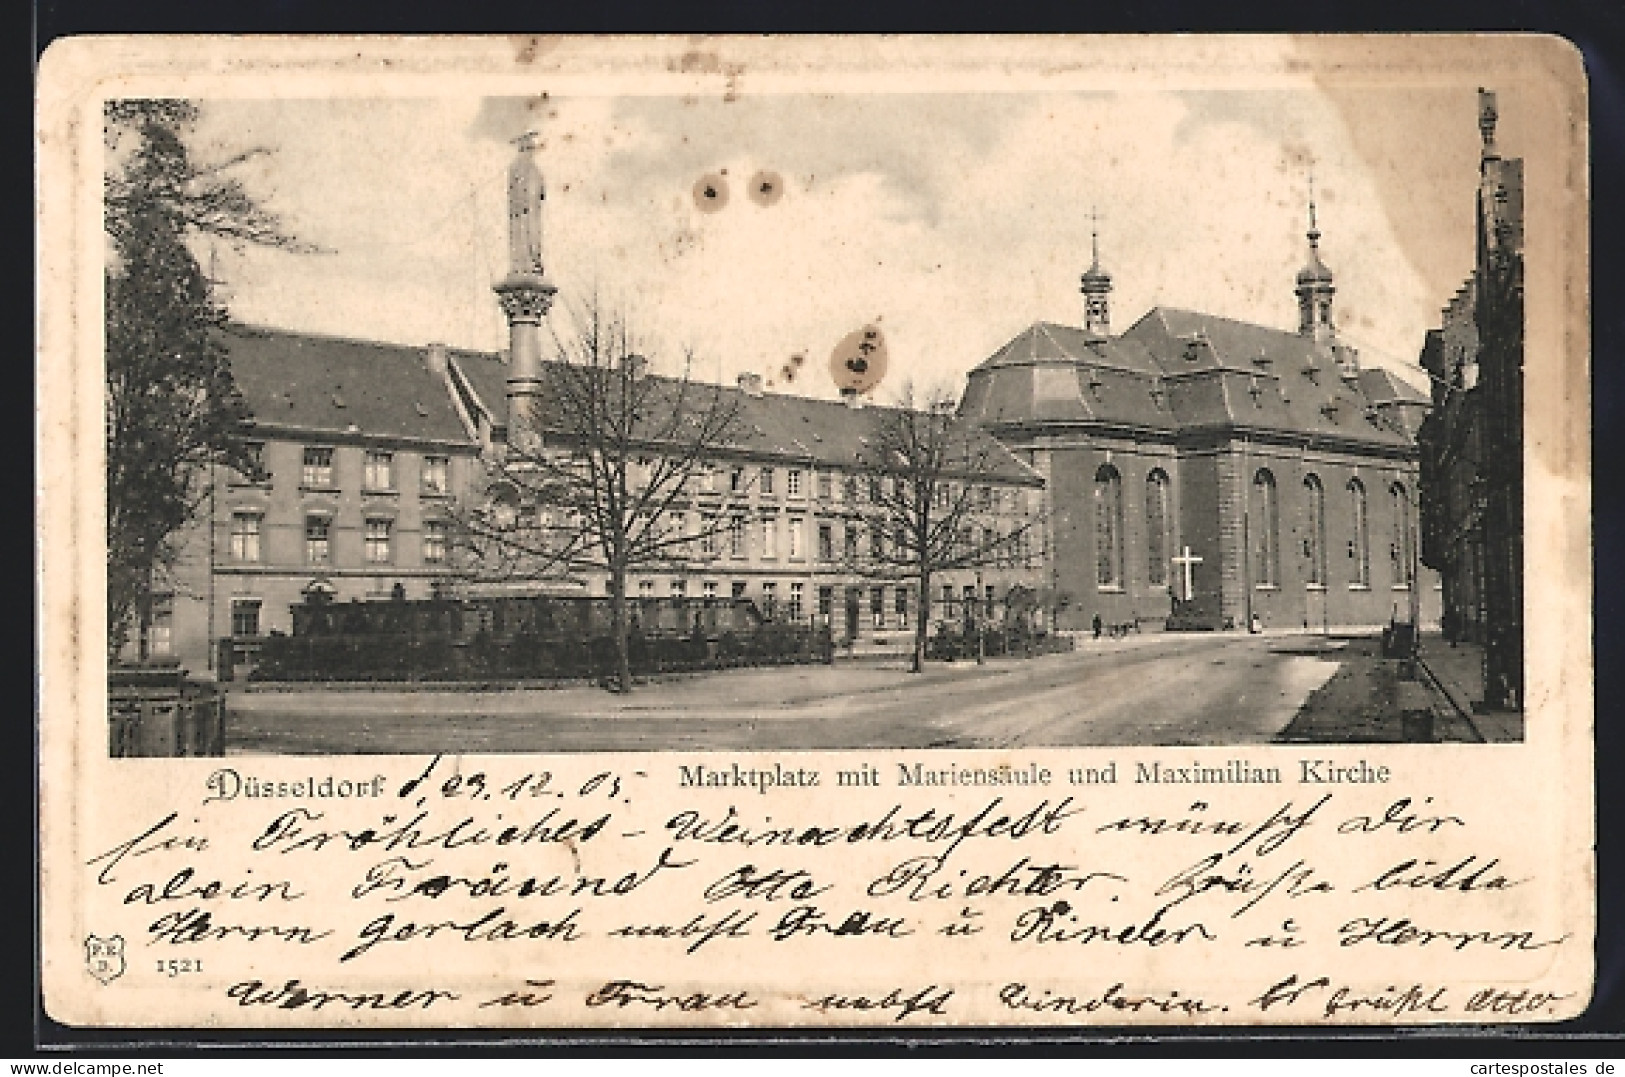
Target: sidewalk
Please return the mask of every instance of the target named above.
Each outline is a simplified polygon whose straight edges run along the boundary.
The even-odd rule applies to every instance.
[[[1518,743],[1524,739],[1524,717],[1522,711],[1486,711],[1482,709],[1483,691],[1482,675],[1483,651],[1481,644],[1459,643],[1453,647],[1439,635],[1425,633],[1419,643],[1419,653],[1423,663],[1433,674],[1455,707],[1465,714],[1488,743]]]

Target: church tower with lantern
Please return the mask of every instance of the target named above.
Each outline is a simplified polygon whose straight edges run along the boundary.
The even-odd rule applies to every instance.
[[[1333,314],[1334,280],[1332,271],[1321,259],[1319,249],[1320,232],[1317,225],[1315,200],[1311,189],[1308,206],[1309,226],[1306,236],[1308,241],[1308,259],[1297,275],[1295,292],[1299,311],[1299,334],[1323,344],[1330,344],[1335,340],[1336,330]]]

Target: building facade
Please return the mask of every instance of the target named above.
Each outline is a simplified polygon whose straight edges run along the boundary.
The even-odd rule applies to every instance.
[[[1439,571],[1443,586],[1444,626],[1450,637],[1483,644],[1485,703],[1494,708],[1521,709],[1523,697],[1523,372],[1524,350],[1523,271],[1523,161],[1502,157],[1495,142],[1497,112],[1494,94],[1480,90],[1479,123],[1482,145],[1476,205],[1477,233],[1475,269],[1442,312],[1441,327],[1428,333],[1419,359],[1432,378],[1433,409],[1420,429],[1424,563]]]
[[[1307,260],[1294,285],[1300,321],[1295,333],[1186,310],[1155,308],[1116,336],[1110,329],[1110,278],[1096,257],[1082,279],[1084,325],[1034,324],[971,371],[961,410],[1044,476],[1050,506],[1047,568],[1061,626],[1081,628],[1099,623],[1222,629],[1249,626],[1319,631],[1438,619],[1437,581],[1417,564],[1417,432],[1428,398],[1382,369],[1361,367],[1357,352],[1336,336],[1333,272],[1322,261],[1311,202]]]
[[[203,515],[188,531],[178,560],[156,600],[151,650],[155,658],[175,658],[195,674],[229,675],[233,666],[252,661],[260,640],[272,631],[291,632],[290,606],[317,592],[339,601],[426,597],[453,573],[449,545],[455,504],[476,486],[480,448],[464,426],[446,391],[447,352],[440,348],[413,348],[237,326],[225,334],[234,378],[254,417],[251,443],[264,468],[260,480],[251,480],[224,466],[211,469]]]

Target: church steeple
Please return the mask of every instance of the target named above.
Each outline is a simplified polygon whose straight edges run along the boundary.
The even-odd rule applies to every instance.
[[[1305,266],[1299,271],[1295,290],[1299,311],[1299,333],[1320,342],[1331,342],[1335,337],[1335,325],[1332,306],[1335,289],[1332,271],[1321,260],[1318,246],[1321,234],[1318,228],[1311,175],[1308,207],[1309,227],[1307,232],[1308,256]]]
[[[1109,297],[1112,287],[1112,280],[1109,274],[1101,268],[1099,255],[1098,212],[1091,210],[1092,264],[1082,276],[1080,289],[1084,297],[1084,327],[1087,334],[1104,339],[1110,336]]]

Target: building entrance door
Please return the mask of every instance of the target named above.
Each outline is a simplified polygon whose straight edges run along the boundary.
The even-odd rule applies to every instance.
[[[846,640],[854,640],[858,637],[860,616],[860,590],[855,587],[847,587],[845,595]]]

